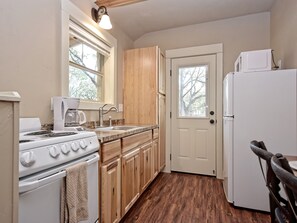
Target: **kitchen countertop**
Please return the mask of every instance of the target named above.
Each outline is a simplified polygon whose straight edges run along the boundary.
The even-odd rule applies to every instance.
[[[100,142],[100,143],[104,143],[110,141],[111,141],[139,133],[157,128],[158,128],[158,125],[137,125],[137,128],[135,128],[128,130],[108,130],[90,129],[87,130],[91,131],[95,131]],[[130,125],[121,125],[124,126],[132,126]],[[133,126],[135,126],[134,124]]]

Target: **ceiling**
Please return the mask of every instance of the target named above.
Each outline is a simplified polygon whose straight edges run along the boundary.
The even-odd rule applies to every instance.
[[[114,23],[118,26],[129,36],[134,40],[135,40],[147,33],[173,28],[207,22],[240,16],[269,11],[270,10],[275,0],[148,0],[143,2],[112,8],[108,8],[108,12],[110,16],[112,23]]]

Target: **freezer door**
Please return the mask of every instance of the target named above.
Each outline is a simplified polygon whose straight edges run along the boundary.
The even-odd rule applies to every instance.
[[[233,116],[233,80],[234,74],[232,73],[228,73],[224,79],[223,84],[223,116]]]
[[[223,167],[223,178],[224,176],[223,186],[226,198],[228,202],[233,203],[233,118],[229,117],[224,117],[223,120],[223,150],[224,154]]]

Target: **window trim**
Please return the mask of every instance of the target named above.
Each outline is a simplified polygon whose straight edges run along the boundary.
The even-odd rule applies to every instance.
[[[95,22],[72,3],[68,0],[62,0],[61,3],[61,69],[61,95],[68,97],[69,90],[69,79],[68,81],[69,73],[69,30],[71,25],[70,22],[74,21],[83,26],[82,28],[86,29],[93,34],[99,37],[104,43],[110,47],[110,55],[108,58],[108,62],[105,66],[104,71],[105,74],[109,74],[104,76],[104,84],[103,88],[104,94],[104,102],[93,102],[81,100],[80,104],[79,109],[90,110],[98,110],[98,108],[104,104],[116,105],[117,101],[117,41],[111,34],[104,30],[100,29],[98,24]]]

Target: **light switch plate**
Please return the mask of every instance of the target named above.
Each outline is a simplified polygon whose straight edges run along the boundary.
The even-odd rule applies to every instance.
[[[123,104],[119,104],[118,108],[119,112],[123,112]]]

